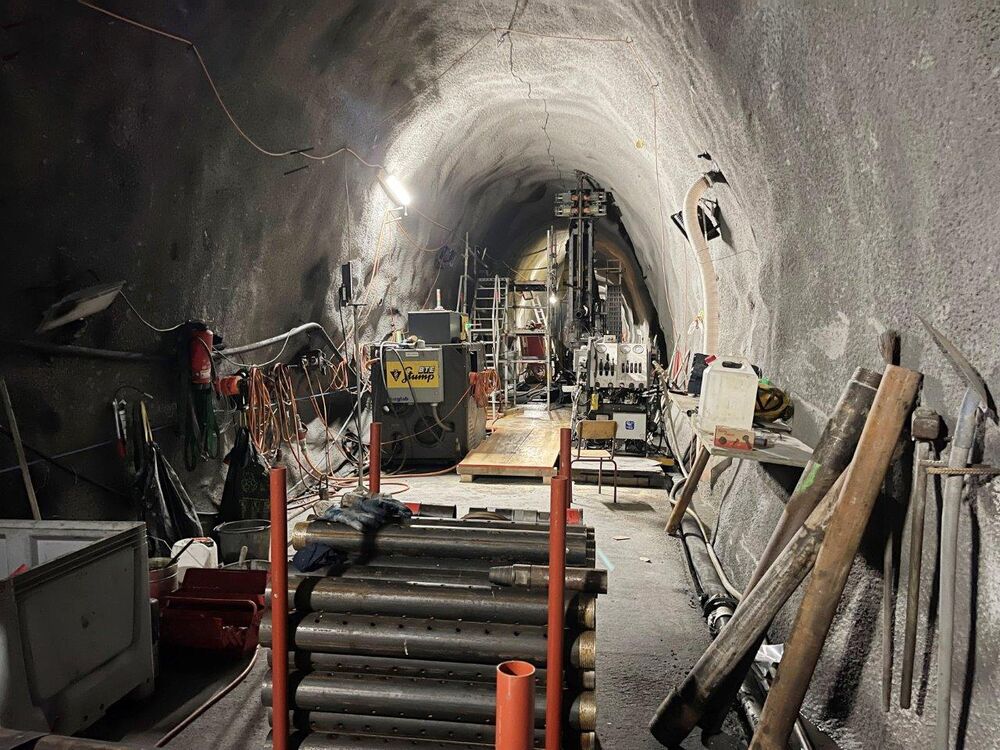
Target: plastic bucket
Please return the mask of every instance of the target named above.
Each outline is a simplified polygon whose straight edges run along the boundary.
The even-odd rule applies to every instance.
[[[253,519],[222,523],[213,530],[218,534],[220,559],[224,563],[238,562],[242,547],[247,546],[246,559],[269,559],[270,535],[270,522],[265,520]]]

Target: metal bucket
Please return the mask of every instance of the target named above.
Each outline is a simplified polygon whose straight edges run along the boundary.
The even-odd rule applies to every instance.
[[[176,563],[170,564],[170,557],[153,557],[148,560],[149,576],[149,597],[157,599],[178,589],[178,568]]]
[[[239,560],[242,547],[247,546],[246,559],[269,559],[270,537],[270,521],[256,519],[227,522],[215,527],[214,531],[218,534],[220,558],[223,563],[233,563]]]

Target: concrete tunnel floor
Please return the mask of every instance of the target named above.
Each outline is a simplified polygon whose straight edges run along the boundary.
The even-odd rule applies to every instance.
[[[689,670],[709,642],[708,628],[702,618],[679,540],[662,531],[669,505],[665,489],[620,487],[617,507],[612,503],[610,486],[600,496],[595,485],[574,484],[574,505],[584,509],[584,522],[595,527],[599,565],[609,570],[609,593],[599,598],[597,680],[599,735],[604,750],[644,750],[661,747],[645,729],[656,706]],[[241,671],[243,664],[204,665],[161,664],[161,681],[152,700],[137,706],[118,706],[87,734],[98,739],[121,740],[150,746],[187,714]],[[259,700],[260,683],[267,669],[263,653],[247,680],[167,745],[176,748],[210,747],[225,750],[264,747],[269,724]],[[458,505],[460,515],[471,506],[549,509],[549,488],[538,480],[477,479],[474,483],[460,483],[456,475],[407,479],[410,488],[399,499]],[[684,743],[683,748],[703,747],[697,732]],[[731,717],[726,731],[736,731]]]

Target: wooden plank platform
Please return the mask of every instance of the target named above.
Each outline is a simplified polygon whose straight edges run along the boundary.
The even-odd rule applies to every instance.
[[[467,455],[456,467],[461,482],[470,482],[480,476],[509,477],[530,477],[541,478],[547,485],[556,472],[555,466],[559,452],[559,430],[568,424],[568,413],[527,407],[509,413],[495,423],[494,432]]]

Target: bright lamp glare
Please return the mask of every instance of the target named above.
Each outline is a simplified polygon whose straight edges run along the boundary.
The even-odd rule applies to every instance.
[[[553,294],[549,296],[549,304],[554,305],[558,304],[558,300],[556,296]]]
[[[398,178],[393,174],[380,171],[378,177],[381,184],[390,199],[398,205],[405,207],[410,205],[412,201],[412,197],[410,193]]]

